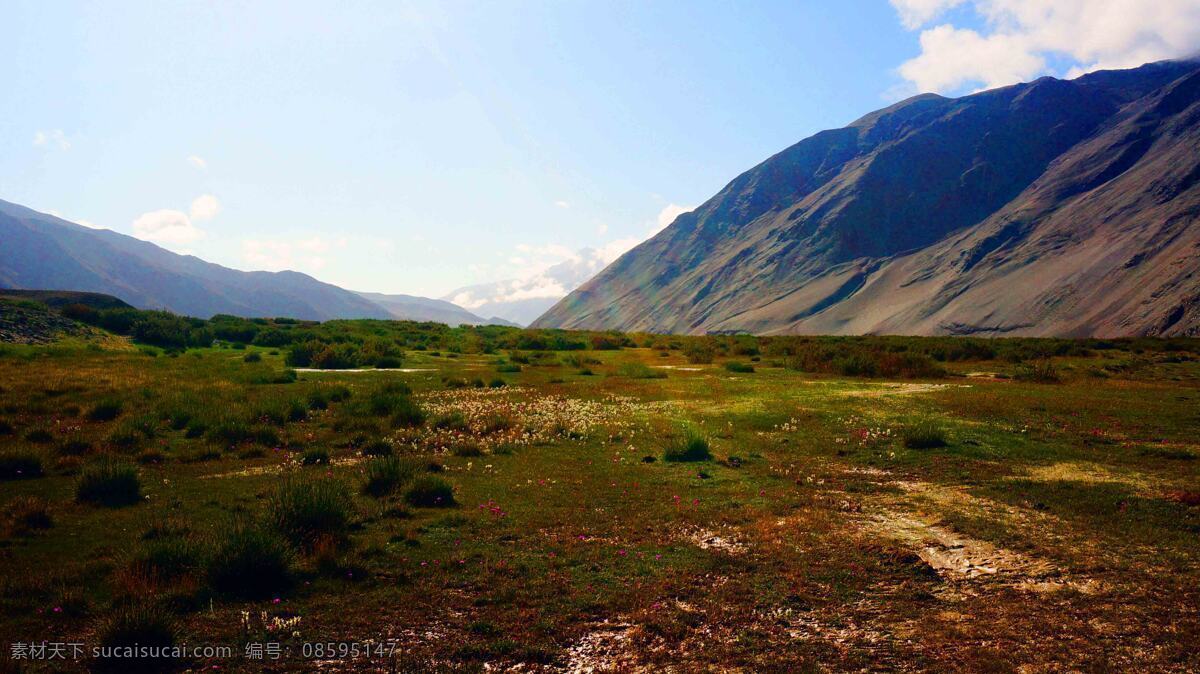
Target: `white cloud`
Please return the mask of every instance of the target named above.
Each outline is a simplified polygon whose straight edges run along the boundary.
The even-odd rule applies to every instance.
[[[674,203],[670,203],[659,212],[656,221],[656,228],[652,230],[652,235],[664,229],[672,223],[679,215],[689,212],[696,207],[682,206]]]
[[[65,216],[63,214],[56,210],[51,209],[46,211],[49,215],[92,229],[104,229],[102,226],[98,225],[91,221],[82,219],[76,219]]]
[[[196,155],[191,155],[187,158],[187,162],[197,169],[202,170],[207,170],[207,162],[202,158]]]
[[[903,25],[910,30],[915,30],[951,8],[961,4],[964,0],[890,0],[892,4],[899,14]]]
[[[554,202],[554,205],[560,208],[565,209],[570,209],[570,203],[564,200],[559,200]]]
[[[243,258],[252,268],[270,271],[279,271],[287,269],[318,271],[326,267],[328,260],[324,255],[335,249],[346,248],[347,240],[343,237],[330,241],[318,236],[295,240],[265,239],[247,239],[242,241],[242,250]]]
[[[190,216],[192,220],[199,221],[210,220],[216,216],[221,210],[221,206],[217,198],[210,194],[204,194],[194,199],[190,208]]]
[[[145,213],[134,220],[132,225],[134,236],[149,241],[169,246],[176,246],[193,242],[205,236],[203,231],[195,227],[188,215],[178,210],[162,209]]]
[[[39,130],[34,133],[33,143],[35,146],[48,147],[55,144],[59,149],[65,151],[70,149],[71,144],[61,129],[54,129],[46,131]]]
[[[891,0],[906,28],[915,30],[941,18],[948,9],[966,3],[984,23],[982,31],[946,23],[924,29],[920,36],[921,54],[901,65],[898,73],[918,90],[957,93],[972,87],[994,87],[1027,80],[1047,72],[1049,61],[1070,63],[1065,72],[1050,73],[1071,77],[1099,69],[1135,67],[1147,62],[1194,55],[1200,40],[1200,0],[935,0]]]

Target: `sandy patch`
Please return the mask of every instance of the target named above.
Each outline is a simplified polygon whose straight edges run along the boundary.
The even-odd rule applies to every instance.
[[[637,627],[630,623],[617,620],[600,623],[566,650],[567,663],[564,671],[573,674],[590,674],[600,672],[643,672],[652,671],[647,666],[639,664],[639,659],[631,640]]]
[[[381,368],[359,369],[327,369],[305,368],[292,368],[296,373],[342,374],[381,372],[398,372],[402,373],[431,372],[437,371],[437,368]]]
[[[936,391],[952,388],[970,388],[970,385],[964,384],[907,383],[883,383],[871,388],[846,391],[839,394],[844,397],[853,397],[874,398],[878,397],[911,395]]]
[[[736,537],[732,528],[726,528],[719,532],[714,530],[701,528],[694,528],[684,532],[684,540],[702,549],[713,550],[732,555],[739,555],[746,552],[747,546]]]
[[[1021,582],[1054,576],[1059,571],[1049,562],[995,546],[988,542],[961,535],[945,527],[929,523],[912,515],[887,510],[874,514],[868,521],[868,527],[915,548],[918,555],[944,578],[976,578],[982,576],[1002,575],[1014,582]]]

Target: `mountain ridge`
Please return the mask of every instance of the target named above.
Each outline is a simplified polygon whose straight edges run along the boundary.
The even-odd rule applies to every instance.
[[[666,332],[856,333],[1073,335],[1172,334],[1198,330],[1196,260],[1187,247],[1198,239],[1193,208],[1200,200],[1195,184],[1200,164],[1186,152],[1199,126],[1198,63],[1176,60],[1125,71],[1099,71],[1071,80],[1046,78],[958,98],[922,94],[863,116],[843,129],[824,130],[787,148],[733,179],[716,195],[613,263],[533,322],[533,326]],[[1186,269],[1182,278],[1170,279],[1147,267],[1133,274],[1094,255],[1111,247],[1117,218],[1145,239],[1182,226],[1175,247],[1149,256]],[[1076,246],[1030,248],[1053,230],[1061,240],[1079,239]],[[1154,187],[1154,173],[1185,171],[1177,186]],[[1109,313],[1086,312],[1091,322],[1075,320],[1083,296]],[[1091,292],[1079,279],[1108,278],[1105,297]],[[1143,202],[1157,188],[1172,192],[1166,207]],[[1149,299],[1136,292],[1145,280],[1159,283],[1159,296]],[[1000,264],[1016,245],[1022,256],[1007,266]],[[1088,195],[1109,199],[1104,206],[1085,201]],[[1142,239],[1125,239],[1125,247],[1140,247]],[[1063,222],[1062,208],[1074,215],[1070,223]]]
[[[180,314],[203,317],[226,314],[254,317],[284,316],[309,320],[360,318],[435,320],[437,315],[461,323],[479,324],[494,323],[453,305],[428,298],[374,294],[375,300],[292,270],[276,272],[235,270],[188,255],[176,254],[151,243],[109,230],[88,228],[14,203],[0,200],[0,284],[0,288],[97,292],[107,294],[144,309],[165,309]],[[398,306],[399,297],[407,301],[408,315]]]

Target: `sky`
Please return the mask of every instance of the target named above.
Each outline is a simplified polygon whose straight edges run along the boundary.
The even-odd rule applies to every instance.
[[[462,286],[540,275],[552,266],[586,255],[607,262],[708,198],[741,172],[797,141],[921,91],[958,95],[1047,75],[1062,76],[1188,55],[1200,42],[1200,0],[877,0],[758,2],[571,0],[476,2],[175,2],[80,2],[4,0],[0,25],[0,197],[89,226],[108,228],[238,269],[296,269],[350,289],[440,297]]]

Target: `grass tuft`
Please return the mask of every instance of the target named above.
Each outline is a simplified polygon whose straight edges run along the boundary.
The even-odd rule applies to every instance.
[[[303,473],[294,473],[285,477],[267,504],[268,520],[279,532],[293,544],[302,549],[310,549],[321,536],[330,536],[344,540],[352,515],[352,499],[344,483],[340,480]]]
[[[417,507],[452,507],[456,505],[451,485],[443,479],[430,475],[424,475],[417,478],[405,494],[405,500],[411,505]]]
[[[668,462],[692,462],[709,461],[712,457],[709,442],[705,437],[693,429],[689,429],[683,438],[666,448],[663,459]]]
[[[922,420],[904,429],[902,436],[904,446],[911,449],[927,449],[947,446],[946,435],[944,429],[931,420]]]
[[[141,486],[137,468],[129,463],[109,457],[103,457],[83,466],[76,487],[76,501],[90,503],[109,507],[121,507],[141,502]]]

